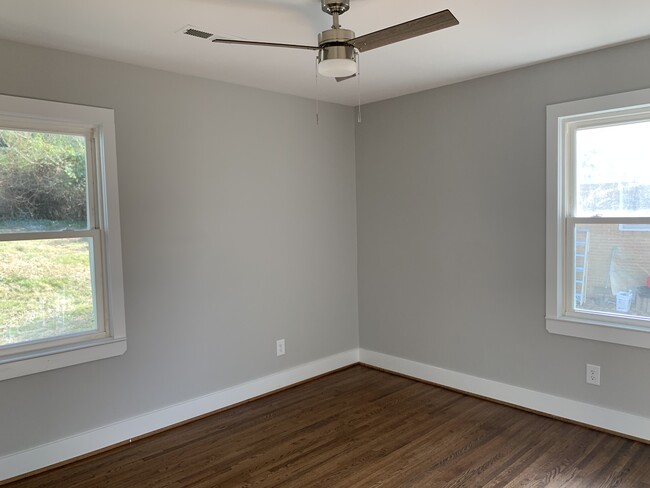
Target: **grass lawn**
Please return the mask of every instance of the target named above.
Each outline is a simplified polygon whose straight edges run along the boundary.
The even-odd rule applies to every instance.
[[[64,334],[95,329],[90,268],[89,243],[86,239],[58,239],[0,242],[0,346],[34,340],[48,338]]]

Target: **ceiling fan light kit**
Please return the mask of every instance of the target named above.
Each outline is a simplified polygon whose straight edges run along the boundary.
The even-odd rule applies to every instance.
[[[318,57],[318,71],[322,76],[339,78],[354,76],[357,72],[357,54],[355,48],[348,44],[355,36],[354,32],[350,30],[340,28],[336,20],[334,25],[331,29],[321,32],[318,37],[319,50]],[[329,11],[325,4],[327,0],[322,0],[324,11]]]
[[[326,46],[319,51],[318,62],[318,71],[320,75],[327,77],[332,77],[336,78],[354,76],[357,72],[356,54],[353,47],[347,46]]]
[[[214,43],[223,43],[313,50],[318,51],[318,73],[323,76],[332,77],[339,81],[354,77],[358,73],[357,69],[358,53],[373,49],[456,25],[460,22],[455,17],[449,10],[445,10],[357,37],[353,31],[341,28],[338,17],[350,9],[349,0],[321,0],[321,7],[324,12],[332,16],[333,23],[331,28],[320,33],[318,37],[318,46],[314,46],[228,39],[210,39]],[[194,29],[187,29],[183,33],[197,37],[201,37],[196,34]]]

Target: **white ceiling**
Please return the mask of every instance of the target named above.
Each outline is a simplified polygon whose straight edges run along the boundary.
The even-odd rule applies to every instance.
[[[221,45],[179,34],[179,30],[188,25],[223,35],[252,40],[315,45],[317,33],[330,27],[331,18],[320,10],[320,0],[2,0],[0,7],[0,37],[7,39],[295,95],[340,103],[354,106],[358,100],[357,82],[353,80],[340,83],[321,77],[317,89],[315,79],[315,53],[311,51],[245,46]],[[568,55],[643,38],[650,37],[650,0],[448,0],[351,0],[351,10],[341,17],[342,26],[353,30],[360,35],[448,8],[461,21],[458,26],[364,53],[361,57],[361,101],[365,103],[394,97]]]

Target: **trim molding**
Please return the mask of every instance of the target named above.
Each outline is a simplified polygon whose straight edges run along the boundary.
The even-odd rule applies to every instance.
[[[364,364],[472,394],[573,422],[648,442],[650,441],[650,418],[644,417],[540,392],[466,374],[369,350],[360,349],[360,361]]]
[[[118,422],[0,458],[0,482],[36,471],[111,447],[177,424],[182,423],[290,386],[359,362],[359,349],[354,349],[323,358],[190,400],[169,406]]]
[[[46,444],[0,458],[0,485],[9,480],[131,441],[138,438],[286,388],[359,362],[370,366],[518,407],[643,441],[650,442],[650,418],[631,414],[470,375],[390,355],[364,349],[352,349],[209,394]]]

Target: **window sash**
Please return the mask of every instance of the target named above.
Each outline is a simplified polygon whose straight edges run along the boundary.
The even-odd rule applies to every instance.
[[[606,312],[586,311],[575,310],[575,274],[576,268],[575,243],[575,230],[576,226],[588,224],[635,224],[650,225],[650,218],[586,218],[566,217],[563,229],[563,239],[565,243],[562,261],[563,266],[562,281],[562,312],[564,316],[580,319],[602,321],[629,326],[633,326],[650,329],[650,319],[635,318],[624,314],[611,314]]]
[[[99,219],[98,209],[99,187],[97,183],[97,167],[100,160],[97,132],[95,127],[68,124],[56,121],[45,121],[21,117],[11,118],[0,116],[0,130],[11,130],[29,132],[56,133],[84,137],[86,142],[86,200],[87,224],[89,229],[98,229],[101,223]],[[51,231],[34,231],[38,233]],[[13,235],[23,234],[22,233],[13,233]]]
[[[0,346],[0,363],[14,361],[18,357],[74,344],[104,339],[111,335],[108,325],[110,321],[108,316],[102,243],[103,239],[100,216],[98,210],[99,186],[97,182],[97,164],[100,160],[95,128],[58,122],[24,118],[0,117],[0,129],[30,132],[59,133],[85,137],[86,145],[86,196],[87,230],[43,230],[0,233],[0,242],[38,240],[49,240],[83,238],[88,238],[91,243],[90,261],[91,285],[93,289],[93,305],[97,326],[97,330],[72,333],[53,337]]]
[[[561,159],[559,163],[563,172],[563,199],[560,203],[560,207],[564,216],[576,216],[578,209],[577,201],[578,199],[576,141],[576,134],[579,129],[609,127],[641,122],[650,122],[650,109],[642,110],[638,108],[631,109],[609,114],[602,114],[598,116],[587,114],[582,116],[568,117],[561,119],[560,124],[562,135],[559,142],[563,143],[563,151],[558,153]],[[624,220],[629,217],[619,217]],[[645,217],[650,218],[650,214]]]
[[[95,313],[97,329],[92,331],[71,333],[59,336],[0,346],[0,363],[10,360],[15,360],[17,355],[22,355],[32,352],[92,340],[103,339],[111,335],[107,313],[107,305],[104,267],[102,256],[102,232],[98,228],[85,231],[58,231],[31,233],[7,234],[0,234],[0,242],[8,242],[38,240],[50,240],[84,238],[88,238],[91,243],[90,265],[91,281],[94,290],[93,297],[93,306]]]

